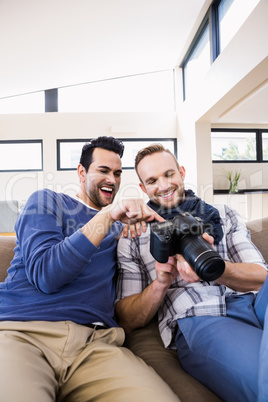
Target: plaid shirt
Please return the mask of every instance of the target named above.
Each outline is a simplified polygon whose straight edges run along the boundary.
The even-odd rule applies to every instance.
[[[192,283],[185,282],[179,275],[171,284],[163,301],[158,313],[159,328],[162,339],[166,347],[173,347],[172,343],[172,339],[175,333],[178,319],[193,316],[222,316],[226,315],[226,309],[225,298],[236,292],[226,286],[220,285],[215,282],[208,283],[203,281]],[[134,239],[121,237],[118,244],[118,264],[117,297],[115,303],[122,298],[135,294],[141,293],[146,287],[156,279],[155,265],[155,261],[150,252],[150,225],[148,225],[147,231],[140,236]],[[225,205],[214,205],[219,210],[223,224],[224,235],[220,243],[214,247],[224,260],[234,262],[239,262],[256,263],[261,265],[266,269],[268,268],[261,254],[251,241],[249,232],[240,216]]]

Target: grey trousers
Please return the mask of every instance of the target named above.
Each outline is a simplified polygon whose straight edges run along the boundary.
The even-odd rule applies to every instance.
[[[139,358],[135,356],[127,349],[122,346],[124,339],[124,331],[120,328],[114,328],[97,330],[70,322],[46,322],[42,321],[20,322],[2,321],[0,327],[0,402],[12,402],[16,401],[25,402],[76,402],[97,401],[122,402],[179,401],[177,397],[158,375]]]

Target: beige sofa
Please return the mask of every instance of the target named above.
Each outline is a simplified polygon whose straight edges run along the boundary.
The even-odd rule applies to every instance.
[[[193,378],[182,369],[177,356],[176,351],[165,349],[162,343],[157,326],[156,320],[154,320],[144,328],[133,331],[131,334],[127,335],[125,345],[133,351],[137,355],[141,357],[148,365],[152,366],[155,370],[170,386],[183,402],[206,402],[221,401],[218,397],[203,385]],[[268,261],[268,218],[261,220],[249,222],[248,227],[251,232],[252,240],[261,251],[266,261]],[[0,281],[3,281],[6,275],[6,271],[9,266],[14,254],[13,250],[15,246],[15,237],[9,236],[0,236]]]

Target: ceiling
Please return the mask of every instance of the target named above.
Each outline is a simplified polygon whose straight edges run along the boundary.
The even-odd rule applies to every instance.
[[[265,80],[262,84],[258,86],[251,91],[245,96],[229,108],[223,113],[219,116],[218,121],[219,123],[248,124],[268,124],[268,80]]]
[[[172,69],[180,62],[212,0],[44,0],[0,0],[0,37],[6,39],[0,41],[1,64],[0,69],[0,98],[30,92],[81,83],[142,73]]]
[[[0,73],[0,98],[47,89],[149,72],[171,69],[180,64],[212,0],[22,0],[0,0],[0,52],[1,56]],[[268,84],[265,80],[261,86],[251,91],[233,105],[209,120],[216,123],[243,123],[248,124],[255,121],[268,125],[267,101],[268,97]]]

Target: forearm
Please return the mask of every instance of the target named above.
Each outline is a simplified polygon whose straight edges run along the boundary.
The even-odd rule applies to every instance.
[[[164,286],[156,280],[150,284],[142,293],[129,296],[122,299],[117,303],[115,309],[119,325],[124,328],[125,332],[129,333],[136,328],[142,327],[146,325],[154,316],[157,312],[164,298],[168,288]]]
[[[104,208],[100,211],[80,229],[82,232],[94,246],[98,247],[105,236],[107,232],[114,222],[115,221],[111,218],[110,211],[110,206]]]
[[[225,261],[225,271],[221,277],[217,279],[217,283],[227,286],[237,291],[245,292],[250,291],[258,291],[261,287],[265,280],[267,276],[267,272],[264,267],[258,264],[248,263],[232,263],[228,261]]]
[[[147,221],[151,221],[155,219],[159,221],[164,220],[158,214],[146,205],[142,199],[135,198],[111,204],[103,208],[85,225],[81,229],[84,234],[97,248],[105,236],[107,232],[114,222],[119,220],[123,223],[131,224],[135,224],[138,222]]]

